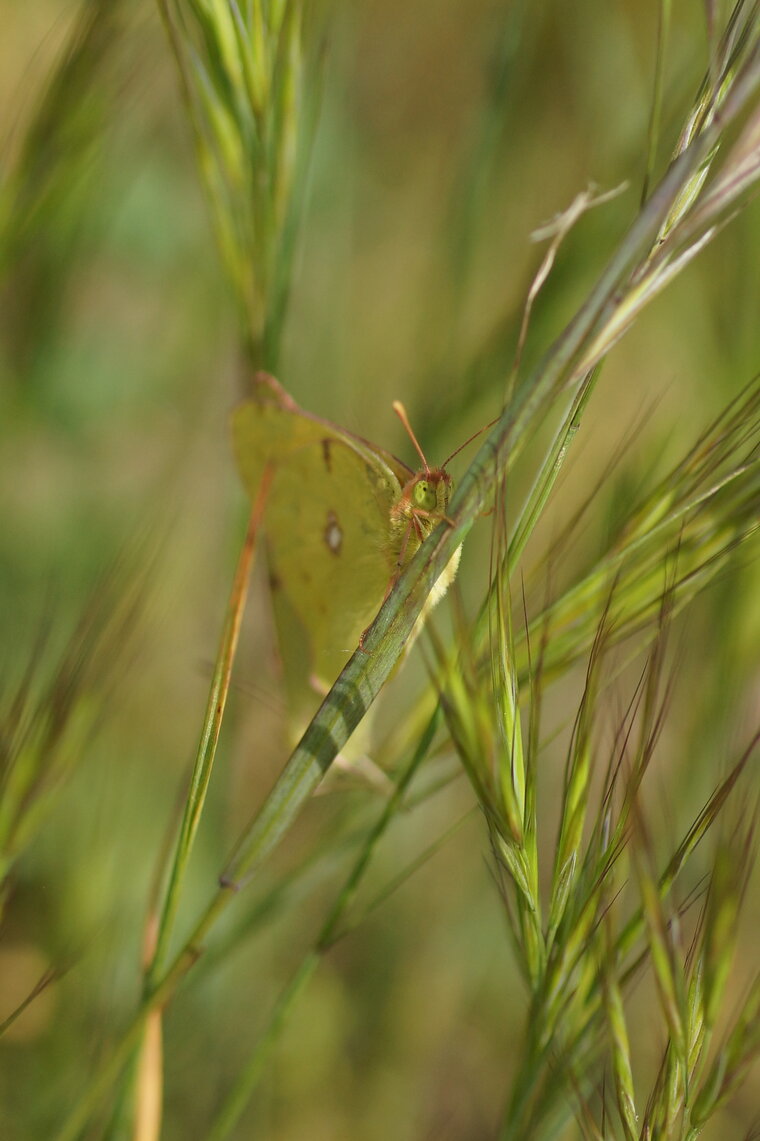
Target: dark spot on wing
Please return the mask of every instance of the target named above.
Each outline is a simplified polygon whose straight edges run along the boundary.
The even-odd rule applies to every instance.
[[[331,439],[325,437],[322,441],[322,445],[323,457],[326,469],[330,475],[332,472]]]
[[[282,582],[276,571],[270,571],[269,578],[269,584],[271,592],[276,592],[282,589]]]

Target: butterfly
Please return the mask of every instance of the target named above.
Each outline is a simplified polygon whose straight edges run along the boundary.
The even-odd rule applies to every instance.
[[[264,518],[270,580],[278,627],[292,626],[294,617],[306,635],[311,677],[331,684],[359,643],[399,575],[434,527],[444,520],[454,484],[444,467],[430,469],[400,404],[394,405],[424,465],[416,472],[384,449],[302,409],[273,377],[260,371],[253,377],[250,397],[233,412],[232,433],[237,465],[250,498],[255,503],[266,474],[268,482]],[[426,607],[441,598],[457,572],[459,549],[437,580]]]

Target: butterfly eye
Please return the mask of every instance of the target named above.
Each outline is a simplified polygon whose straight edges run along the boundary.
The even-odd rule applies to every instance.
[[[414,491],[414,498],[417,506],[426,511],[431,511],[435,509],[437,505],[437,499],[435,490],[427,480],[419,480],[415,486]]]

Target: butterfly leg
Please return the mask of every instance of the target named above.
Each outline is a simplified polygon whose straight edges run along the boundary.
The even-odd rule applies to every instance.
[[[427,519],[435,518],[435,522],[444,522],[452,528],[456,526],[456,522],[450,517],[444,514],[435,513],[428,511],[423,508],[415,507],[412,512],[416,516]],[[421,541],[427,536],[418,528],[417,529]]]

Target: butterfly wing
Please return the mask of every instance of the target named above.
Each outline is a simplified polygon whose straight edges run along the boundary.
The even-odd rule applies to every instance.
[[[389,513],[410,473],[405,466],[388,453],[299,408],[274,379],[260,373],[254,380],[252,398],[237,409],[233,418],[233,437],[238,465],[250,496],[256,498],[265,466],[271,465],[273,474],[264,515],[272,586],[276,605],[281,595],[307,632],[311,650],[311,670],[328,683],[335,678],[381,604],[392,572],[388,560]]]

